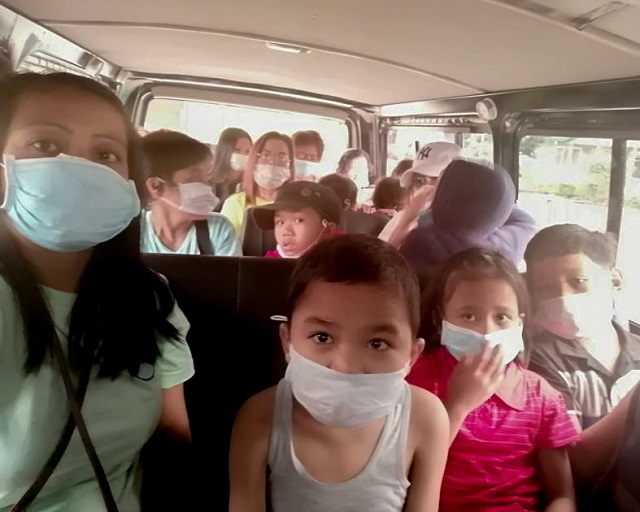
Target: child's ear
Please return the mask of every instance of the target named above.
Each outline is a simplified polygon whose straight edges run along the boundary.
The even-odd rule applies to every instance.
[[[281,323],[279,329],[281,343],[285,357],[285,359],[288,363],[290,356],[289,357],[290,344],[290,329],[288,323]]]
[[[611,271],[612,282],[614,287],[617,291],[622,289],[623,281],[623,277],[621,272],[617,267],[613,267]]]
[[[414,340],[412,346],[410,360],[410,366],[413,366],[417,360],[424,350],[425,346],[425,340],[422,338],[418,338]]]
[[[164,185],[163,181],[159,178],[155,177],[149,177],[145,182],[145,187],[149,195],[152,200],[158,199],[161,195],[162,190]]]
[[[337,227],[336,223],[327,221],[328,220],[323,220],[323,226],[325,227],[329,234],[333,234],[336,231]]]

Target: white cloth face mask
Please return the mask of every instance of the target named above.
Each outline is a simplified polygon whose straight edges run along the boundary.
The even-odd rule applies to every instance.
[[[391,413],[400,401],[407,385],[405,380],[409,367],[408,362],[403,369],[392,373],[370,374],[349,374],[338,372],[307,359],[290,347],[288,365],[284,378],[290,381],[294,398],[318,421],[328,426],[340,428],[354,428],[362,426]]]

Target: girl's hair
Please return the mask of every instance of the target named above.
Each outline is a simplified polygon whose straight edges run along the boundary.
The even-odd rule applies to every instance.
[[[266,133],[259,138],[252,147],[247,163],[247,167],[244,172],[243,181],[243,186],[246,197],[246,206],[255,205],[256,201],[256,185],[254,179],[254,175],[259,155],[268,141],[274,139],[279,140],[285,143],[288,150],[290,162],[289,161],[290,178],[288,182],[294,181],[296,172],[295,165],[295,157],[294,148],[292,140],[289,136],[273,131]]]
[[[359,157],[364,157],[367,161],[368,166],[369,170],[369,178],[371,179],[373,171],[373,167],[371,159],[368,153],[362,149],[357,148],[353,149],[348,149],[341,157],[337,165],[336,173],[340,175],[348,176],[348,172],[350,164],[353,160]]]
[[[68,347],[71,366],[77,372],[84,364],[99,364],[99,376],[115,378],[125,370],[134,376],[142,363],[154,364],[160,353],[156,333],[173,340],[179,339],[175,328],[167,319],[175,304],[168,287],[159,276],[143,265],[140,255],[140,220],[138,216],[124,231],[112,239],[95,247],[80,281],[69,322]],[[4,212],[0,212],[0,273],[13,291],[16,306],[22,318],[26,344],[25,373],[36,373],[50,356],[55,333],[53,321],[34,268],[22,252],[10,229],[10,221]],[[97,82],[75,75],[63,73],[42,74],[26,73],[9,76],[0,82],[0,142],[4,149],[10,124],[19,104],[31,95],[60,90],[67,90],[94,96],[97,100],[106,102],[120,112],[127,128],[129,178],[135,180],[140,191],[142,186],[141,163],[138,136],[123,106],[114,94]]]
[[[239,128],[232,127],[225,129],[220,135],[215,150],[213,166],[213,172],[211,180],[214,183],[221,183],[225,182],[233,171],[230,163],[231,157],[235,150],[238,140],[245,139],[252,143],[250,135],[245,131]]]
[[[375,187],[372,198],[373,206],[377,209],[381,209],[400,210],[403,206],[407,190],[402,187],[398,178],[388,177],[380,180]]]
[[[426,350],[431,350],[440,345],[439,337],[445,306],[449,301],[459,284],[464,281],[478,281],[486,279],[495,279],[504,281],[514,290],[518,304],[518,312],[524,319],[525,331],[524,335],[525,347],[524,357],[521,356],[521,361],[524,365],[528,360],[529,347],[526,329],[529,312],[529,297],[526,282],[512,263],[498,252],[478,247],[467,249],[458,253],[446,261],[432,282],[424,304],[420,334],[427,342]]]

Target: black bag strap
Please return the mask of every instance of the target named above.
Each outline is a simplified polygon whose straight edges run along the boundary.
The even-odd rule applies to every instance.
[[[214,250],[210,238],[208,220],[204,219],[205,220],[200,220],[194,221],[196,232],[198,247],[201,255],[214,255]]]
[[[48,480],[59,463],[67,448],[76,426],[90,461],[108,512],[119,512],[116,503],[110,489],[109,483],[89,435],[81,411],[89,381],[92,365],[87,363],[81,374],[77,390],[74,392],[70,368],[57,333],[54,332],[53,349],[54,358],[59,365],[71,411],[60,438],[52,454],[34,482],[17,504],[12,508],[10,512],[21,512],[26,511],[28,506],[33,502]]]

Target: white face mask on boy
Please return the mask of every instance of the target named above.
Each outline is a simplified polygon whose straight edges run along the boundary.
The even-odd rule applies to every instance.
[[[328,426],[340,428],[355,428],[371,422],[376,419],[389,415],[400,401],[406,386],[405,378],[409,368],[409,364],[399,371],[379,374],[349,374],[338,372],[307,359],[290,347],[289,352],[289,362],[284,378],[290,381],[294,398],[318,421]]]
[[[580,338],[591,338],[611,328],[611,324],[614,313],[613,294],[600,291],[594,292],[588,292],[563,296],[539,301],[534,319],[534,323],[555,335],[568,340]]]

